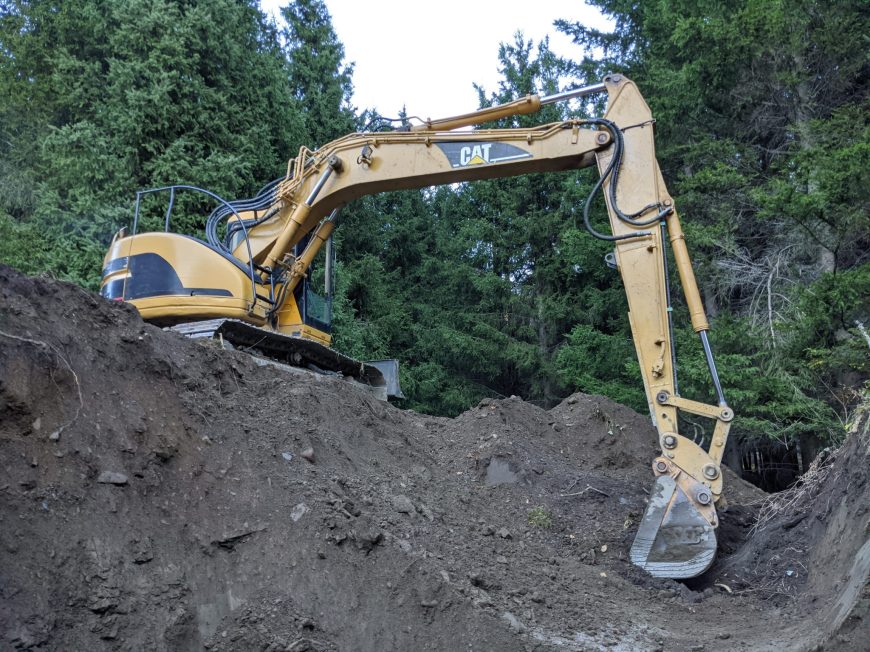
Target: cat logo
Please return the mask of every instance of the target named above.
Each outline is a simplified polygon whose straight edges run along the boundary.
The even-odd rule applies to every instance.
[[[516,146],[497,142],[445,142],[437,144],[447,157],[452,167],[456,168],[499,163],[532,157],[531,153]]]
[[[485,164],[490,161],[490,155],[491,143],[469,146],[467,145],[460,148],[460,166]]]

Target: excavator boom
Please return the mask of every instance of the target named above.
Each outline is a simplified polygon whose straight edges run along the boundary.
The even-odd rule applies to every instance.
[[[103,295],[132,302],[145,318],[164,325],[219,319],[274,333],[276,347],[290,347],[293,356],[305,347],[278,342],[275,338],[298,338],[329,351],[330,335],[308,318],[308,309],[317,302],[307,294],[312,264],[338,224],[340,208],[360,196],[394,190],[596,166],[601,176],[593,191],[604,194],[610,220],[610,233],[598,233],[589,222],[590,197],[583,209],[586,226],[594,236],[612,242],[614,265],[619,269],[628,298],[629,318],[652,420],[658,432],[662,454],[652,462],[656,482],[629,556],[634,563],[656,576],[679,578],[696,576],[708,568],[716,553],[717,505],[722,493],[721,459],[733,415],[724,398],[707,336],[709,328],[677,213],[655,158],[652,115],[634,83],[620,75],[610,75],[600,84],[549,97],[528,96],[512,103],[394,131],[349,134],[314,151],[303,148],[289,164],[287,174],[249,202],[225,202],[208,220],[206,242],[169,232],[169,211],[165,232],[117,235],[105,260]],[[694,330],[699,334],[719,404],[709,405],[680,397],[677,385],[667,248],[670,243]],[[609,105],[603,118],[575,119],[527,128],[454,131],[502,117],[536,112],[543,104],[606,91]],[[708,450],[678,433],[680,411],[711,419],[714,425]],[[217,237],[217,224],[226,221],[226,237]]]

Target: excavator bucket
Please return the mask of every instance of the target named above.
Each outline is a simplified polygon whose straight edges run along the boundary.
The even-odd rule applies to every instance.
[[[695,577],[707,570],[714,560],[717,543],[714,529],[697,509],[672,477],[664,475],[657,478],[645,513],[630,551],[631,562],[657,577],[679,579]]]

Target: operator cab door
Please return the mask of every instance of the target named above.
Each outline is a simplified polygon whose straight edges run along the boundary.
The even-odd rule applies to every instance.
[[[332,309],[335,268],[335,257],[333,244],[331,236],[324,247],[324,253],[312,262],[303,281],[299,283],[294,291],[294,295],[303,323],[326,333],[331,333]],[[293,252],[295,256],[301,255],[308,243],[310,237],[306,236],[294,248]],[[317,292],[318,287],[323,289],[323,294]]]

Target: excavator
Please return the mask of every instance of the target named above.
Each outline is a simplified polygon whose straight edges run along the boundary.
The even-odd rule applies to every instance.
[[[734,413],[725,400],[708,337],[709,329],[680,221],[655,158],[653,116],[635,83],[620,74],[609,74],[599,83],[549,96],[532,95],[462,115],[384,130],[348,134],[315,150],[302,147],[283,175],[251,199],[231,202],[195,186],[177,185],[138,192],[132,230],[121,229],[114,237],[104,263],[101,293],[105,298],[133,303],[145,320],[189,334],[212,336],[279,361],[354,377],[363,384],[392,385],[392,394],[401,395],[397,385],[376,365],[354,360],[330,348],[330,269],[325,270],[326,297],[312,290],[312,265],[322,249],[327,269],[333,264],[332,237],[342,207],[360,196],[395,190],[597,166],[600,175],[583,208],[584,223],[593,236],[613,243],[606,262],[619,270],[627,294],[630,324],[652,420],[662,452],[651,462],[655,481],[630,552],[631,561],[654,576],[677,579],[695,577],[709,568],[716,554],[717,504],[721,504],[723,485],[721,462]],[[678,390],[667,245],[671,248],[693,329],[699,336],[717,398],[715,405],[682,397]],[[607,110],[602,118],[566,120],[527,128],[473,129],[481,124],[511,116],[532,114],[545,105],[606,92]],[[206,240],[173,232],[169,226],[177,192],[203,192],[219,204],[205,223]],[[169,195],[163,231],[137,233],[142,198],[157,191]],[[712,432],[707,449],[680,433],[678,419],[681,412],[712,420]],[[605,195],[611,233],[598,232],[590,222],[590,207],[597,193]]]

